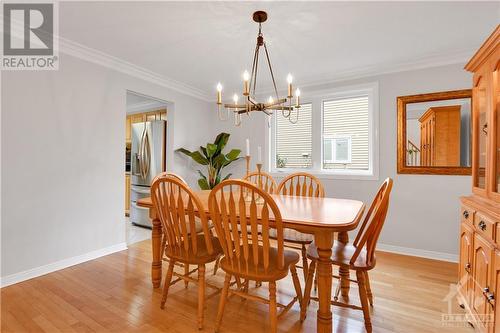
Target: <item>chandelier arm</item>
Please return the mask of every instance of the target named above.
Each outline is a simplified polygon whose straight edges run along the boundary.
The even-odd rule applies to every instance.
[[[253,62],[252,67],[249,90],[256,90],[253,88],[255,85],[255,81],[254,77],[256,70],[256,61],[258,58],[258,51],[259,47],[257,43],[254,53]]]
[[[258,67],[259,57],[259,53],[260,47],[257,43],[256,49],[255,60],[255,71],[254,75],[253,90],[253,96],[255,97],[256,86],[257,78]]]
[[[273,71],[271,65],[269,54],[267,48],[266,43],[264,43],[264,47],[268,64],[271,75],[276,96],[277,99],[279,99],[279,94],[278,96],[277,88],[275,80]]]
[[[291,124],[297,124],[299,119],[299,110],[297,107],[296,112],[296,117],[295,121],[292,121],[292,117],[291,115],[292,111],[290,111],[290,117],[289,115],[288,119]]]

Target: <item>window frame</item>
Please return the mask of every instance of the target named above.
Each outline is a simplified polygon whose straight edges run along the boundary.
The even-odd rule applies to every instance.
[[[323,152],[322,165],[326,163],[331,164],[348,164],[352,163],[352,135],[327,135],[322,137],[323,141]],[[348,149],[348,158],[345,160],[336,160],[336,140],[344,140],[347,139]],[[325,160],[324,141],[326,140],[330,140],[332,157],[332,160]],[[322,169],[327,170],[323,168],[323,166]]]
[[[266,136],[266,143],[269,152],[268,161],[269,171],[273,176],[282,177],[287,174],[295,172],[307,172],[323,179],[379,180],[379,91],[378,82],[370,82],[370,83],[332,88],[327,90],[308,91],[307,89],[302,89],[306,98],[302,100],[302,104],[312,104],[312,168],[276,168],[276,125],[278,116],[282,116],[280,112],[275,112],[272,116],[271,125]],[[331,169],[323,169],[324,144],[323,144],[324,102],[331,100],[361,96],[368,95],[368,139],[369,165],[367,170]]]

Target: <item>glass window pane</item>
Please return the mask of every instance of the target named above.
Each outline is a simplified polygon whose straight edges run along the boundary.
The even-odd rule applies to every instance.
[[[325,163],[326,161],[331,162],[333,159],[333,152],[332,139],[330,138],[326,138],[324,139],[323,156]]]
[[[304,104],[300,107],[298,122],[295,124],[290,123],[290,121],[282,116],[281,111],[277,111],[276,118],[276,168],[308,168],[312,167],[312,104]]]
[[[335,162],[340,163],[345,163],[349,161],[349,140],[346,138],[339,138],[335,140]]]
[[[369,170],[369,132],[368,123],[369,117],[368,113],[369,109],[369,99],[367,95],[352,97],[323,101],[323,137],[338,137],[338,144],[334,147],[339,151],[335,154],[338,161],[328,161],[325,157],[323,163],[323,169],[336,169],[365,170]],[[343,137],[343,141],[339,140]]]

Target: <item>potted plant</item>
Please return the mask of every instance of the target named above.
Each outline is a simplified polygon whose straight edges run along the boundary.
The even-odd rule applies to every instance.
[[[195,151],[190,151],[184,148],[180,148],[175,151],[182,153],[192,158],[197,163],[206,167],[207,175],[205,175],[200,169],[198,172],[201,177],[198,180],[198,184],[202,190],[208,190],[213,188],[222,181],[228,179],[232,174],[227,174],[223,179],[221,173],[223,169],[236,160],[240,159],[241,150],[237,149],[232,149],[229,153],[224,154],[223,150],[228,142],[230,134],[226,133],[220,133],[215,139],[214,143],[207,143],[206,146],[200,146],[199,150]]]

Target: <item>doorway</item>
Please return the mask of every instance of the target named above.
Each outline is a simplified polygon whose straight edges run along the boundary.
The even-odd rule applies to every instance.
[[[150,196],[150,185],[155,176],[167,169],[167,134],[168,124],[167,119],[171,103],[152,97],[132,91],[126,91],[126,113],[125,160],[125,206],[126,240],[128,245],[151,238],[151,223],[148,210],[137,205],[137,199]]]

